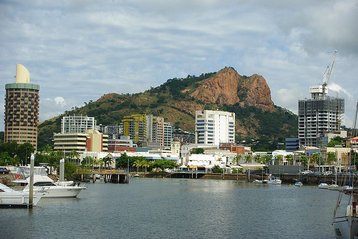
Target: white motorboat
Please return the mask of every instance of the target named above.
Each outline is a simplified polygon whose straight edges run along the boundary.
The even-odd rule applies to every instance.
[[[71,181],[58,182],[54,182],[52,179],[47,176],[43,175],[34,175],[34,182],[33,187],[35,192],[40,190],[44,190],[48,193],[43,196],[45,198],[66,198],[77,197],[80,192],[84,189],[86,189],[86,187],[75,184]],[[30,178],[26,179],[27,183],[26,187],[24,188],[24,192],[30,191],[29,190],[29,179]]]
[[[282,184],[282,180],[279,178],[275,177],[270,174],[267,181],[268,184],[276,185],[280,185]]]
[[[17,191],[5,185],[0,183],[0,207],[22,207],[26,208],[29,207],[29,192],[21,191]],[[32,206],[36,206],[40,199],[44,196],[45,192],[43,191],[37,191],[39,192],[34,192]]]
[[[330,186],[326,183],[320,183],[318,186],[319,189],[328,189],[329,187]]]
[[[268,182],[268,180],[260,180],[256,179],[252,182],[259,184],[267,184]]]
[[[47,198],[66,198],[77,197],[80,192],[84,189],[86,189],[86,187],[76,184],[72,181],[58,181],[56,182],[50,178],[47,174],[47,169],[44,167],[35,167],[34,174],[34,178],[33,185],[34,191],[46,190],[47,194],[42,197]],[[20,176],[16,178],[26,178],[24,179],[18,179],[13,182],[18,183],[25,185],[24,191],[27,192],[29,191],[29,182],[30,178],[25,176],[27,176],[30,174],[26,174],[28,167],[20,167],[17,174]]]
[[[303,185],[304,184],[300,181],[296,181],[294,185],[294,186],[298,187],[302,187]]]

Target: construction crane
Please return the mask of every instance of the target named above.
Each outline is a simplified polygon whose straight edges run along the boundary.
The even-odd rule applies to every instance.
[[[325,99],[325,98],[328,93],[328,88],[327,86],[330,79],[331,75],[335,62],[337,52],[335,49],[333,56],[333,58],[331,64],[327,66],[325,71],[323,75],[323,80],[322,85],[314,86],[310,87],[310,92],[313,99]]]
[[[352,134],[353,137],[357,136],[357,130],[356,125],[357,121],[358,109],[358,102],[357,102],[355,114],[354,121],[353,125]]]

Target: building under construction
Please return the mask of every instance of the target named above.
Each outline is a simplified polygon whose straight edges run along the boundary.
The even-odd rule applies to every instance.
[[[340,131],[341,127],[342,114],[344,113],[344,99],[340,98],[330,97],[328,95],[328,83],[335,61],[335,54],[331,65],[327,66],[322,85],[310,87],[311,99],[299,100],[298,105],[298,135],[300,146],[314,146],[318,147],[321,146],[321,140],[326,133],[336,132]]]
[[[324,99],[308,99],[299,101],[298,118],[298,133],[299,141],[300,145],[307,146],[320,146],[321,139],[324,135],[326,133],[339,131],[341,127],[341,116],[344,112],[344,99],[338,98],[327,97]]]

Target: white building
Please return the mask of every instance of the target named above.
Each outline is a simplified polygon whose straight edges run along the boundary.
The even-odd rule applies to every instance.
[[[196,111],[195,118],[195,144],[212,145],[220,145],[220,143],[235,143],[235,113],[230,112],[220,111],[205,110],[203,111]]]
[[[67,133],[84,133],[88,130],[92,130],[96,129],[96,121],[94,117],[91,117],[79,115],[75,115],[71,116],[64,116],[61,121],[61,132],[62,134]]]

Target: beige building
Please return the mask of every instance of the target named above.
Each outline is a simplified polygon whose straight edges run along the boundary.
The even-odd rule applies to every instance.
[[[31,143],[36,150],[37,148],[38,129],[39,117],[39,85],[30,83],[30,73],[22,64],[16,64],[16,83],[5,84],[6,93],[5,100],[5,127],[4,142],[17,142],[18,144],[27,143]]]
[[[89,151],[94,152],[104,152],[108,151],[108,135],[103,134],[96,130],[87,130],[86,133],[60,133],[54,134],[54,149],[59,151],[68,152],[75,151],[80,153],[81,152]]]
[[[338,147],[327,147],[327,153],[333,152],[336,156],[337,161],[336,162],[337,171],[340,172],[349,168],[350,163],[349,162],[349,157],[350,148]]]

